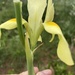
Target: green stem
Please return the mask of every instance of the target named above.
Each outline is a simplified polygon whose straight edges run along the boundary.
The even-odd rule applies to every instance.
[[[17,23],[19,33],[20,39],[25,48],[26,55],[27,63],[28,75],[35,75],[34,71],[33,62],[33,53],[31,52],[29,42],[27,37],[27,35],[25,39],[24,37],[22,23],[22,18],[21,11],[22,13],[21,8],[21,4],[20,0],[18,0],[14,2],[15,10],[15,12]]]
[[[18,30],[21,42],[22,42],[23,46],[25,46],[24,35],[22,24],[22,14],[21,16],[22,12],[22,7],[21,9],[22,5],[22,2],[18,1],[16,1],[14,2],[15,12],[17,23]]]
[[[30,51],[30,47],[29,42],[27,37],[26,35],[25,42],[25,49],[26,55],[27,63],[28,75],[35,75],[34,71],[33,62],[33,54],[31,50]]]
[[[21,12],[22,12],[21,8],[22,2],[21,4],[20,0],[15,0],[17,1],[14,0],[15,12],[17,22],[18,30],[20,38],[20,39],[22,43],[25,48],[26,55],[27,63],[28,75],[35,75],[34,71],[33,60],[33,54],[30,48],[30,47],[27,35],[26,34],[26,38],[24,38],[23,30],[22,23],[22,17]]]
[[[0,31],[0,48],[1,46],[1,34],[2,36],[1,32],[1,28]]]

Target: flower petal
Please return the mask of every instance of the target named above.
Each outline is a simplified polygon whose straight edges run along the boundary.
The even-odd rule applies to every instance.
[[[29,20],[29,26],[34,30],[35,28],[35,31],[37,27],[40,26],[40,21],[41,23],[42,18],[46,5],[46,0],[28,0],[28,7],[29,17],[28,22]]]
[[[63,61],[63,59],[65,63],[69,65],[74,65],[74,63],[72,59],[71,53],[67,42],[64,37],[65,36],[60,36],[59,39],[60,40],[58,44],[58,46],[57,53],[59,58]]]
[[[38,41],[42,42],[42,38],[43,37],[39,36]],[[30,38],[28,33],[25,33],[25,35],[29,38]]]
[[[54,3],[53,5],[52,0],[48,0],[47,12],[46,13],[45,22],[48,22],[53,20],[54,16]]]
[[[54,40],[55,34],[52,34],[52,37],[50,41],[48,42],[52,42]]]
[[[0,29],[5,29],[9,30],[13,29],[17,27],[16,18],[12,18],[14,19],[11,19],[5,22],[0,25]],[[23,18],[22,20],[22,24],[24,24],[26,22]]]
[[[60,28],[56,23],[52,22],[48,22],[43,24],[45,29],[48,33],[55,34],[57,34],[59,39],[58,47],[57,50],[57,54],[60,59],[65,63],[68,65],[74,65],[74,63],[72,59],[71,53],[67,42],[62,33],[61,29]]]

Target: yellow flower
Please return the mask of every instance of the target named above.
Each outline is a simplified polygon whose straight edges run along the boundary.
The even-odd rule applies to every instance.
[[[74,65],[74,63],[72,59],[71,53],[67,42],[65,38],[62,33],[61,29],[60,28],[56,23],[52,22],[45,22],[47,23],[43,23],[44,27],[47,32],[52,34],[53,35],[57,34],[59,39],[58,47],[57,50],[57,54],[60,59],[65,63],[68,65]]]
[[[4,29],[9,30],[13,29],[17,27],[16,18],[12,18],[14,19],[11,19],[5,22],[0,25],[0,29]],[[26,23],[25,22],[24,18],[23,20],[22,18],[22,24]]]
[[[28,32],[28,34],[30,38],[30,42],[33,47],[34,47],[43,29],[45,29],[47,32],[52,34],[52,39],[49,41],[52,41],[54,37],[54,35],[56,35],[57,33],[59,40],[57,51],[57,54],[60,59],[65,63],[68,65],[73,65],[74,63],[72,59],[71,53],[67,42],[64,36],[63,35],[63,34],[60,28],[56,23],[50,21],[52,21],[54,17],[54,6],[52,2],[52,0],[48,0],[48,3],[47,0],[28,0],[28,4],[27,4],[29,16],[28,18],[28,22],[27,23],[23,18],[22,20],[22,24],[24,24],[25,25],[26,29]],[[7,29],[8,30],[13,29],[17,27],[16,19],[13,19],[9,20],[4,23],[0,25],[0,29]],[[42,22],[42,17],[46,8],[47,6],[46,14],[44,22]],[[26,23],[28,24],[26,26],[25,23]]]

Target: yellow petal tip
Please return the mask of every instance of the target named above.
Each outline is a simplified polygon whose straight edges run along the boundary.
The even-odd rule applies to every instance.
[[[59,28],[59,26],[54,22],[46,22],[46,25],[51,26],[55,26]]]
[[[13,19],[7,20],[11,22],[16,22],[16,18]]]

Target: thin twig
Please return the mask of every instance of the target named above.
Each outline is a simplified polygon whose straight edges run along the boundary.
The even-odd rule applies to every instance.
[[[40,45],[33,50],[33,53],[40,47],[44,44],[42,42]]]

